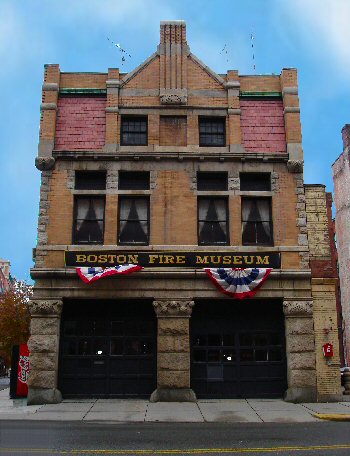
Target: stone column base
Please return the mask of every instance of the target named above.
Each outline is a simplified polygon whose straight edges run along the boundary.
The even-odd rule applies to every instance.
[[[59,390],[54,388],[50,389],[38,388],[29,388],[28,393],[27,401],[27,405],[32,405],[53,404],[62,402],[62,396]]]
[[[322,402],[320,403],[329,402],[339,402],[344,401],[343,395],[341,394],[319,394],[317,398],[317,402]]]
[[[306,402],[304,403],[313,402],[317,402],[317,394],[316,387],[292,387],[288,388],[283,399],[287,402],[297,403],[301,403]]]
[[[193,390],[189,388],[157,388],[152,394],[150,398],[150,402],[196,402],[197,400],[196,396]]]

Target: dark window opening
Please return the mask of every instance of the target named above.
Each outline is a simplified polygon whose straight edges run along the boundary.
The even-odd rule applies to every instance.
[[[75,198],[75,210],[73,240],[73,244],[103,244],[104,236],[105,201],[104,197],[86,197],[80,196]]]
[[[240,191],[271,191],[271,177],[270,173],[240,173]]]
[[[273,245],[273,229],[271,217],[271,199],[267,198],[242,198],[242,241],[243,245]]]
[[[141,117],[127,117],[123,116],[121,122],[121,145],[148,145],[148,140],[147,116]]]
[[[75,171],[75,190],[106,190],[106,171]]]
[[[228,245],[229,241],[228,230],[228,202],[226,198],[198,198],[198,241],[199,245]]]
[[[118,240],[119,244],[128,244],[149,245],[149,199],[141,197],[119,197],[119,215]]]
[[[226,118],[224,117],[218,117],[214,118],[208,117],[199,117],[199,145],[208,147],[215,146],[226,146],[226,134],[225,130]]]
[[[197,172],[197,190],[202,191],[228,191],[228,172]]]
[[[150,186],[150,172],[141,172],[119,171],[119,179],[118,188],[121,190],[149,190]]]

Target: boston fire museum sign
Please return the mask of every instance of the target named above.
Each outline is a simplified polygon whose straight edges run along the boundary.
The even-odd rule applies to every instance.
[[[213,252],[192,252],[180,251],[176,252],[144,251],[139,252],[131,251],[65,251],[65,266],[85,267],[89,266],[110,267],[127,264],[135,264],[145,267],[176,267],[201,268],[280,268],[281,264],[281,258],[279,253],[271,253]]]

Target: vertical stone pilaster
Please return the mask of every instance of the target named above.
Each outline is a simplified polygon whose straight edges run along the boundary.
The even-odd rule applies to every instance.
[[[119,108],[119,95],[121,82],[119,79],[119,69],[112,69],[114,68],[108,70],[108,78],[106,82],[107,96],[106,109],[105,107],[106,115],[106,129],[105,144],[104,149],[108,152],[114,152],[118,150],[119,138],[120,121]]]
[[[154,308],[157,315],[158,322],[157,361],[157,389],[153,392],[150,400],[154,402],[163,401],[180,401],[191,402],[196,401],[196,397],[194,393],[190,388],[190,351],[189,328],[189,320],[194,302],[190,300],[158,300],[153,303]]]
[[[312,284],[312,293],[314,305],[314,323],[316,350],[315,348],[316,358],[317,386],[317,398],[319,402],[330,402],[342,400],[342,395],[340,373],[339,343],[338,340],[337,317],[336,300],[336,292],[337,280],[330,278],[313,278],[311,282]],[[333,345],[334,355],[332,358],[324,358],[322,347],[326,343],[330,343]]]
[[[49,299],[32,299],[29,305],[29,309],[31,314],[31,335],[28,344],[30,352],[30,370],[28,382],[29,389],[28,394],[28,405],[61,402],[62,398],[60,391],[57,388],[58,366],[59,341],[60,319],[63,304],[61,299]]]
[[[227,77],[228,79],[225,85],[227,91],[228,113],[227,145],[229,145],[230,151],[234,153],[239,153],[243,152],[242,145],[241,120],[240,97],[239,99],[240,83],[238,73],[239,72],[231,70],[232,71],[228,71]]]
[[[285,395],[285,400],[289,402],[312,402],[316,401],[316,377],[315,354],[315,340],[313,322],[313,304],[312,300],[284,300],[283,307],[285,318],[287,371],[288,388]]]

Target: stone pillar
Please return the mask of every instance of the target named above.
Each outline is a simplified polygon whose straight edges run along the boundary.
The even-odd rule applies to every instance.
[[[154,308],[157,315],[158,321],[157,362],[157,388],[152,394],[150,400],[153,402],[163,401],[178,402],[195,402],[196,398],[195,394],[190,388],[190,351],[189,328],[189,320],[194,302],[190,300],[158,300],[153,303]]]
[[[31,315],[31,334],[28,345],[30,352],[30,371],[28,381],[29,390],[28,393],[28,405],[52,403],[56,403],[61,402],[62,398],[60,391],[57,388],[59,343],[60,317],[63,304],[61,299],[32,299],[30,303],[29,308]]]
[[[285,395],[286,402],[313,402],[317,401],[316,386],[315,343],[314,329],[313,324],[313,300],[302,300],[284,300],[283,307],[285,318],[286,348],[288,388]]]

